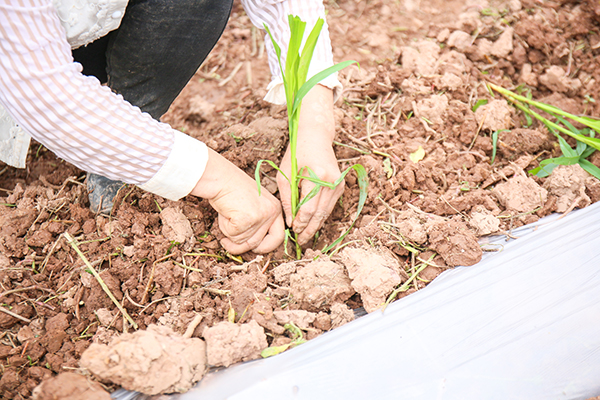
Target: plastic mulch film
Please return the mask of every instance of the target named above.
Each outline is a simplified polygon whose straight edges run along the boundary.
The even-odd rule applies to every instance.
[[[600,203],[550,222],[543,222],[513,232],[519,239],[508,243],[503,240],[487,246],[502,250],[486,257],[475,266],[457,268],[445,272],[424,289],[391,304],[384,312],[376,311],[275,357],[237,365],[208,375],[188,393],[160,398],[184,400],[293,399],[477,399],[544,399],[586,399],[600,394]],[[133,393],[121,391],[112,395],[121,400],[136,398]]]

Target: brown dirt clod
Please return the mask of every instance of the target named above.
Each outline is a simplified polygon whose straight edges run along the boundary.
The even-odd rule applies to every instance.
[[[318,260],[310,263],[303,267],[298,271],[290,276],[290,285],[292,298],[299,306],[310,311],[316,312],[329,308],[333,303],[345,301],[352,296],[355,292],[351,285],[350,279],[346,274],[344,267],[331,261],[322,261]]]
[[[223,321],[212,327],[207,328],[203,331],[202,335],[206,341],[207,347],[207,361],[209,366],[222,366],[226,367],[237,362],[252,360],[260,357],[260,352],[268,346],[263,328],[254,321],[244,324],[235,324],[227,321]]]
[[[80,364],[101,379],[116,383],[129,390],[133,390],[152,395],[163,393],[184,392],[190,389],[194,383],[201,379],[206,369],[206,344],[199,338],[184,338],[165,327],[151,325],[145,330],[129,334],[124,334],[115,339],[109,345],[93,344],[83,353]]]
[[[93,381],[89,378],[72,372],[63,372],[63,373],[44,381],[33,390],[32,395],[32,400],[79,400],[83,399],[90,400],[110,400],[112,396],[98,383]]]
[[[390,254],[381,252],[371,248],[353,248],[347,247],[340,252],[340,256],[349,276],[352,281],[351,285],[361,297],[365,310],[369,313],[378,309],[384,304],[387,297],[397,285],[407,278],[406,274],[401,267],[397,260]]]

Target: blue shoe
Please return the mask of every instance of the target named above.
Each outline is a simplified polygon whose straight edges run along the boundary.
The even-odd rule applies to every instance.
[[[114,205],[114,201],[120,189],[125,186],[125,183],[118,181],[114,181],[102,176],[88,172],[86,183],[88,192],[91,211],[97,214],[111,214]]]

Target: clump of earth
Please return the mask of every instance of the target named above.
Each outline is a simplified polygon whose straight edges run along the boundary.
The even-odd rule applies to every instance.
[[[107,392],[121,386],[151,394],[187,391],[210,367],[222,368],[259,357],[266,348],[296,344],[298,329],[308,341],[353,320],[365,312],[383,312],[388,303],[422,289],[447,268],[478,263],[482,255],[480,240],[487,235],[510,235],[511,230],[555,212],[567,213],[600,200],[600,182],[577,165],[559,166],[546,179],[529,174],[543,159],[562,155],[556,137],[541,124],[529,121],[499,95],[491,96],[484,83],[491,82],[575,114],[599,117],[600,11],[595,1],[520,1],[432,0],[392,2],[343,0],[326,4],[335,60],[358,60],[361,68],[350,67],[339,73],[344,89],[336,110],[337,137],[334,147],[341,169],[358,162],[367,169],[370,180],[365,207],[345,241],[348,245],[331,255],[319,252],[349,228],[356,213],[359,194],[356,178],[349,173],[343,197],[315,241],[305,248],[301,261],[287,256],[283,248],[262,257],[249,253],[237,258],[225,253],[218,242],[222,236],[209,203],[189,196],[176,203],[131,187],[122,190],[112,216],[90,213],[83,172],[60,160],[42,146],[32,145],[26,170],[0,167],[0,303],[4,312],[0,312],[0,398],[108,398]],[[261,33],[256,32],[238,4],[222,39],[162,120],[203,141],[253,176],[258,159],[280,162],[287,140],[285,108],[262,101],[270,77]],[[108,289],[138,327],[130,324],[65,237],[71,234]],[[274,169],[265,167],[263,181],[266,189],[277,195]],[[600,156],[595,152],[588,161],[600,167]]]

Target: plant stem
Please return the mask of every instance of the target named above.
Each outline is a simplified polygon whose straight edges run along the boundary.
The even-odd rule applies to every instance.
[[[294,219],[297,214],[297,209],[299,200],[298,175],[298,167],[296,155],[298,122],[293,118],[289,118],[289,133],[290,141],[291,163],[291,174],[290,178],[291,192],[291,203],[292,215]]]
[[[298,130],[298,117],[300,112],[301,102],[291,118],[288,118],[291,160],[291,174],[290,178],[291,200],[292,218],[294,220],[297,214],[300,195],[299,190],[299,184],[298,167],[296,154]],[[296,258],[299,259],[302,257],[302,249],[298,241],[298,234],[294,232],[294,239],[296,250]]]

